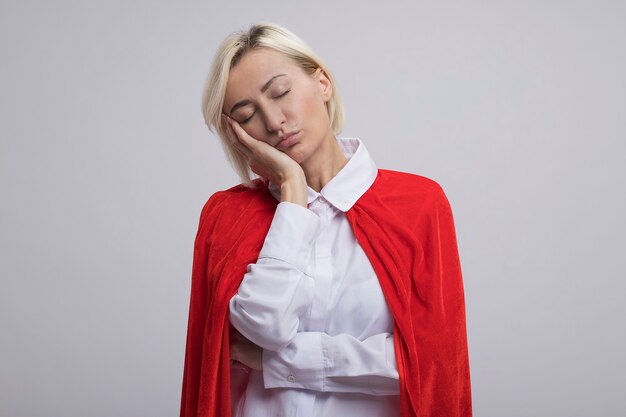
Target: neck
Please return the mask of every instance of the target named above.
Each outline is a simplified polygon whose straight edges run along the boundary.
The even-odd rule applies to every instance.
[[[306,177],[307,183],[312,189],[318,192],[345,166],[348,161],[341,151],[333,133],[329,129],[329,133],[317,151],[301,164],[303,170]]]

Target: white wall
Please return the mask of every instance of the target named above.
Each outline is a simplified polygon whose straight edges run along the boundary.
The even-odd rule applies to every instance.
[[[210,194],[237,182],[215,137],[208,134],[200,113],[200,90],[217,44],[230,32],[263,19],[285,25],[306,40],[333,68],[347,107],[346,136],[360,136],[380,167],[418,173],[437,180],[445,189],[454,210],[465,285],[475,415],[483,417],[521,416],[618,416],[626,413],[623,401],[626,341],[623,329],[626,256],[625,233],[626,33],[624,1],[333,2],[255,1],[1,1],[0,17],[0,415],[9,417],[62,416],[169,416],[178,415],[187,320],[193,245],[200,209]]]

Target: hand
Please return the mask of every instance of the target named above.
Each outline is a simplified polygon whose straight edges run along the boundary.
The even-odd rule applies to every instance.
[[[263,349],[250,341],[234,329],[230,334],[230,352],[231,364],[239,362],[249,368],[257,370],[262,370],[262,357]]]
[[[252,171],[264,178],[268,179],[280,186],[288,179],[297,178],[304,178],[304,172],[298,163],[286,154],[265,142],[251,137],[241,126],[238,122],[223,113],[222,117],[226,119],[228,134],[231,145],[247,158],[248,163]]]

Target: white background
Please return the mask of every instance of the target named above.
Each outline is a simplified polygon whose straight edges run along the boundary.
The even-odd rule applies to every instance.
[[[0,1],[0,413],[1,417],[132,416],[175,416],[179,410],[194,239],[202,206],[211,193],[238,183],[215,137],[208,133],[200,112],[201,89],[217,44],[229,33],[263,20],[282,24],[302,37],[325,59],[335,75],[346,105],[347,123],[342,135],[362,138],[379,167],[426,175],[442,184],[454,210],[465,288],[475,417],[544,416],[556,417],[625,416],[625,257],[626,5],[624,1],[476,1],[472,2],[254,1]]]

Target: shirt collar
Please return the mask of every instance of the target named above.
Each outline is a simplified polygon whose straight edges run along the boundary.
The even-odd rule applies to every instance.
[[[348,211],[356,202],[371,186],[376,178],[378,169],[371,157],[363,142],[359,138],[353,137],[335,137],[342,152],[348,161],[344,167],[321,189],[319,193],[308,186],[308,191],[307,204],[311,203],[321,195],[330,203],[338,209],[344,212]],[[270,180],[268,186],[271,194],[280,202],[280,187]]]

